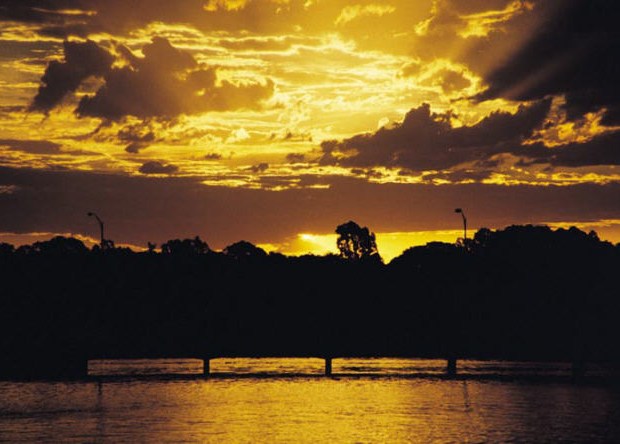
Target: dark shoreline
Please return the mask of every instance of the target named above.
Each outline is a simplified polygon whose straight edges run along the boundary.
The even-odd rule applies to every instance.
[[[406,356],[447,360],[446,372],[456,374],[455,359],[483,359],[521,361],[571,361],[575,378],[585,377],[589,361],[620,364],[620,299],[617,287],[617,273],[620,268],[620,247],[599,240],[595,233],[530,226],[515,226],[496,231],[480,229],[473,238],[458,244],[433,243],[410,249],[386,265],[376,255],[354,259],[331,255],[294,257],[266,253],[246,242],[225,253],[213,252],[200,240],[171,242],[161,253],[114,248],[89,250],[77,239],[58,238],[22,249],[0,248],[0,378],[84,377],[88,359],[115,358],[198,358],[207,363],[215,357],[307,356],[325,359],[325,374],[331,374],[331,359],[340,356]]]

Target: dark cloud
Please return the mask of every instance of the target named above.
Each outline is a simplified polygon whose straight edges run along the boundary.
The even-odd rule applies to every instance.
[[[501,10],[507,7],[511,3],[515,0],[468,0],[464,2],[459,0],[444,0],[447,5],[458,14],[463,15],[467,15],[481,13],[490,10]]]
[[[530,106],[520,106],[515,114],[499,111],[494,112],[474,125],[454,128],[450,121],[452,113],[432,113],[428,104],[424,104],[408,112],[403,122],[389,128],[383,127],[374,133],[358,135],[342,141],[326,141],[321,144],[323,155],[319,163],[356,167],[369,167],[376,166],[401,167],[416,171],[445,169],[469,161],[483,161],[496,154],[514,151],[532,132],[543,124],[550,108],[550,100],[544,100]]]
[[[183,111],[184,103],[193,91],[187,88],[186,82],[181,79],[179,74],[191,61],[195,62],[191,56],[187,58],[182,56],[187,54],[173,48],[166,39],[157,38],[143,48],[144,59],[136,58],[137,62],[135,66],[128,66],[112,69],[105,77],[105,84],[93,95],[83,97],[76,110],[78,115],[83,116],[99,117],[112,120],[118,120],[128,115],[132,115],[140,118],[161,117],[172,117],[178,115]],[[170,56],[171,63],[167,64]]]
[[[29,140],[7,139],[0,139],[0,146],[5,146],[12,150],[24,152],[32,154],[53,155],[61,153],[61,145],[57,143],[48,141],[38,140]]]
[[[284,187],[285,188],[289,188],[295,186],[295,178],[288,176],[261,176],[259,179],[260,184],[262,189],[271,190]]]
[[[125,148],[126,152],[135,154],[149,146],[153,142],[157,139],[152,128],[148,125],[130,125],[123,128],[118,132],[117,136],[120,141],[129,143]]]
[[[291,141],[307,141],[312,142],[313,138],[312,139],[312,134],[308,132],[297,132],[287,131],[282,140]]]
[[[489,170],[457,170],[453,171],[449,171],[423,175],[424,180],[432,183],[439,180],[454,184],[471,181],[475,182],[479,182],[490,177],[493,172]]]
[[[26,110],[26,107],[22,106],[8,105],[0,105],[0,117],[8,117],[14,114],[20,113]]]
[[[175,165],[171,164],[167,164],[157,161],[147,161],[139,168],[139,172],[149,175],[150,174],[173,174],[177,172],[179,168]]]
[[[127,153],[136,154],[140,152],[142,150],[148,147],[149,145],[148,143],[138,142],[132,142],[127,145],[126,144],[125,150]]]
[[[54,142],[41,140],[8,139],[0,139],[0,147],[6,147],[13,151],[17,151],[39,155],[58,155],[81,156],[96,156],[100,155],[99,153],[82,149],[68,150],[61,150],[62,145]]]
[[[131,65],[112,69],[105,75],[105,83],[94,95],[84,96],[76,109],[77,115],[96,117],[112,120],[118,120],[129,115],[145,119],[154,117],[168,119],[182,114],[243,109],[259,109],[263,101],[271,97],[274,91],[274,83],[269,79],[264,83],[255,82],[237,85],[227,81],[216,83],[217,77],[215,69],[199,65],[190,54],[173,47],[168,40],[156,37],[142,49],[144,58],[130,57]]]
[[[363,169],[365,168],[352,168],[351,171],[354,174],[359,176],[363,176],[369,179],[374,178],[376,179],[384,177],[384,174],[381,172],[371,168]]]
[[[31,110],[41,111],[46,113],[59,104],[66,95],[77,90],[83,81],[92,76],[102,76],[108,72],[114,60],[113,56],[106,50],[102,48],[92,41],[83,42],[64,41],[63,45],[64,51],[64,62],[54,61],[49,63],[41,80],[41,85],[30,106]]]
[[[471,85],[471,81],[465,77],[461,72],[450,70],[444,70],[437,74],[439,79],[438,82],[442,89],[446,93],[452,93],[456,91],[459,91],[470,86]]]
[[[131,125],[123,128],[119,130],[118,135],[119,140],[126,142],[142,142],[147,143],[155,141],[155,134],[153,130],[149,126],[137,125]]]
[[[85,20],[89,17],[85,10],[82,14],[76,12],[83,1],[77,0],[3,0],[0,6],[0,18],[32,23],[62,24],[71,20]],[[67,13],[68,9],[74,12],[71,14]]]
[[[137,59],[138,64],[143,65],[143,69],[156,69],[164,64],[170,70],[174,72],[182,71],[194,68],[198,65],[192,55],[186,52],[174,48],[167,39],[159,37],[154,37],[150,44],[145,45],[141,50],[144,55],[144,59]]]
[[[616,124],[620,123],[620,38],[620,6],[618,2],[606,0],[564,0],[554,15],[550,13],[532,38],[512,57],[485,77],[490,87],[479,96],[479,100],[501,97],[517,100],[531,100],[553,95],[566,95],[566,108],[570,118],[577,118],[588,112],[606,108],[605,124]]]
[[[269,167],[269,164],[264,162],[256,165],[254,165],[248,168],[248,170],[254,173],[258,173],[257,174],[265,172]]]
[[[104,83],[94,94],[83,96],[75,110],[78,115],[118,121],[127,116],[133,116],[144,119],[157,118],[170,120],[181,114],[190,114],[211,111],[224,111],[242,109],[259,109],[263,102],[273,95],[275,86],[271,78],[261,82],[249,82],[237,84],[224,80],[218,83],[216,70],[197,63],[191,54],[173,47],[167,39],[156,37],[141,49],[145,57],[137,57],[124,46],[117,46],[118,58],[126,64],[120,67],[111,67],[115,59],[110,52],[91,41],[81,42],[64,41],[64,62],[54,61],[49,63],[41,80],[42,84],[30,107],[31,110],[48,112],[59,104],[66,95],[75,91],[89,78],[94,76],[103,77]],[[146,140],[128,140],[132,143],[137,142],[145,144]]]
[[[171,2],[164,0],[140,0],[136,2],[129,2],[122,0],[3,0],[0,6],[0,18],[41,25],[40,32],[44,35],[59,37],[77,36],[84,37],[93,32],[126,32],[154,21],[190,22],[198,20],[199,16],[204,15],[202,7],[205,3],[201,0],[185,0],[181,2]]]
[[[538,164],[542,163],[554,166],[580,167],[587,166],[620,165],[620,131],[601,135],[587,142],[579,143],[571,143],[557,147],[548,148],[539,143],[522,147],[518,153],[530,160],[524,161],[523,165]]]
[[[305,154],[301,153],[287,153],[286,158],[287,162],[292,163],[303,163],[305,160]]]
[[[426,79],[418,79],[418,81],[425,85],[434,86],[440,86],[445,93],[452,93],[471,86],[471,81],[463,75],[463,69],[449,68],[444,68],[432,73],[434,74],[431,77]],[[424,72],[424,64],[420,61],[415,61],[404,64],[400,71],[399,76],[402,77],[414,77],[418,76]]]

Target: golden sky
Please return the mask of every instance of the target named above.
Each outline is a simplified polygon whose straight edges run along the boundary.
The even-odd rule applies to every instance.
[[[287,254],[335,251],[335,226],[351,219],[377,233],[379,250],[387,260],[409,246],[433,240],[455,241],[462,223],[452,209],[463,206],[473,229],[527,223],[595,229],[604,238],[620,242],[620,107],[617,14],[612,1],[472,0],[369,1],[329,0],[58,0],[3,0],[0,4],[0,215],[0,239],[14,241],[56,232],[96,238],[97,227],[85,212],[96,211],[106,222],[109,237],[119,243],[140,246],[173,238],[199,235],[217,250],[241,238]]]

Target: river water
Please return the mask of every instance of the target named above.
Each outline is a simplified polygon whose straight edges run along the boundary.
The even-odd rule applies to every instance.
[[[180,443],[184,442],[247,443],[306,443],[511,442],[554,443],[558,442],[607,443],[620,442],[620,390],[598,384],[573,385],[561,377],[569,370],[562,364],[507,364],[499,362],[460,362],[460,372],[468,377],[451,381],[440,377],[446,362],[425,360],[379,359],[335,359],[333,378],[322,377],[323,361],[316,359],[218,359],[211,362],[212,378],[189,377],[202,369],[202,361],[97,361],[89,363],[90,378],[78,381],[54,382],[0,382],[0,442],[29,442]],[[533,375],[558,375],[544,380],[521,376]],[[173,372],[178,376],[162,377]]]

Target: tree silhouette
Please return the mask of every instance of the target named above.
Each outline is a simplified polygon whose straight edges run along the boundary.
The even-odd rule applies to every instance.
[[[45,241],[36,242],[27,248],[23,248],[21,252],[26,252],[26,254],[36,254],[38,253],[52,255],[81,254],[88,253],[88,249],[83,242],[77,239],[60,236],[57,236],[49,240]]]
[[[361,227],[353,221],[348,222],[340,225],[335,230],[338,235],[337,244],[341,257],[345,259],[354,261],[366,259],[373,259],[381,261],[381,258],[378,252],[374,233],[370,232],[367,227]]]
[[[11,254],[15,251],[15,247],[13,245],[8,243],[0,242],[0,256],[4,255],[8,255],[7,256]]]
[[[202,241],[198,235],[193,239],[185,239],[181,240],[177,239],[171,240],[161,245],[161,252],[164,254],[171,254],[189,256],[209,253],[211,250],[206,242]]]
[[[226,247],[223,252],[226,256],[231,257],[237,260],[247,258],[247,259],[254,258],[263,258],[267,256],[267,253],[263,249],[256,246],[249,242],[242,240]]]

